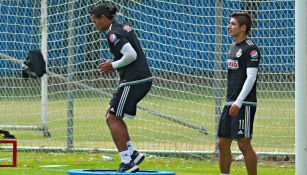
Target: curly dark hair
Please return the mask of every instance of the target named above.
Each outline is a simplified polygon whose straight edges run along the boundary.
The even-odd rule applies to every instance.
[[[101,18],[101,16],[105,16],[110,19],[113,19],[116,14],[117,10],[118,10],[116,6],[114,4],[108,3],[102,3],[96,6],[90,11],[90,15],[95,15],[97,18]]]

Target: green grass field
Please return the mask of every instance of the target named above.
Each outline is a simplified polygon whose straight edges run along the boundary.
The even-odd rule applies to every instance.
[[[188,99],[165,99],[155,96],[151,96],[139,104],[146,109],[156,109],[160,113],[175,117],[181,121],[197,127],[203,127],[210,133],[206,135],[196,130],[145,111],[138,110],[138,117],[134,120],[126,120],[133,140],[138,144],[138,148],[148,150],[160,149],[165,150],[206,151],[214,151],[215,145],[216,121],[214,107],[214,100],[202,98]],[[294,152],[294,106],[293,101],[278,100],[274,101],[269,101],[263,100],[259,102],[254,125],[254,137],[253,142],[255,147],[258,152]],[[104,120],[105,109],[107,108],[108,98],[83,98],[74,100],[74,147],[104,148],[109,149],[113,148],[109,131]],[[28,146],[31,140],[38,146],[60,146],[65,147],[67,138],[66,134],[67,130],[67,108],[65,99],[60,100],[50,100],[48,104],[48,128],[52,136],[51,138],[44,138],[40,132],[34,131],[12,130],[19,140],[19,146]],[[12,125],[28,125],[41,126],[41,113],[40,100],[27,99],[26,101],[16,99],[12,100],[0,100],[0,109],[2,116],[0,119],[0,123]],[[235,144],[233,149],[237,149]]]
[[[214,152],[216,148],[216,126],[215,101],[212,90],[197,88],[193,91],[177,89],[175,85],[173,88],[162,89],[157,87],[153,88],[150,95],[145,98],[140,104],[142,107],[177,119],[192,126],[205,128],[210,134],[206,135],[197,130],[144,110],[139,109],[135,120],[126,120],[130,133],[135,145],[139,150],[156,151],[186,152],[187,154],[170,158],[162,158],[160,153],[155,156],[151,155],[140,168],[147,169],[155,169],[172,170],[181,175],[219,174],[218,166],[216,159],[208,158],[203,154],[199,154],[196,152]],[[49,153],[36,152],[32,147],[43,149],[47,147],[57,147],[65,149],[67,145],[67,108],[66,93],[55,91],[48,96],[48,129],[51,134],[50,138],[43,137],[42,132],[31,130],[21,130],[9,129],[18,138],[18,148],[28,147],[27,152],[19,151],[18,168],[2,168],[0,174],[12,175],[17,174],[29,174],[33,175],[40,174],[64,174],[69,169],[92,168],[117,168],[118,164],[117,155],[110,155],[117,160],[105,163],[101,158],[101,154],[73,153],[63,153],[57,152]],[[267,92],[258,94],[259,99],[254,128],[253,144],[257,153],[294,153],[294,101],[291,96]],[[74,98],[74,123],[73,146],[77,148],[100,149],[115,149],[113,142],[103,116],[108,105],[109,97],[87,91],[77,91],[73,93]],[[8,125],[35,126],[41,127],[41,100],[39,94],[28,93],[24,94],[18,90],[0,92],[0,123]],[[263,175],[286,174],[294,174],[294,163],[276,161],[275,158],[259,160],[259,174]],[[243,162],[234,162],[231,174],[246,175]],[[41,165],[68,165],[68,167],[50,168],[40,168]],[[231,150],[238,151],[235,141]]]
[[[0,168],[0,174],[3,175],[65,175],[67,170],[76,169],[95,169],[104,168],[117,169],[118,163],[118,155],[116,154],[71,153],[20,153],[19,155],[24,158],[18,162],[18,168]],[[176,175],[218,175],[219,173],[218,164],[216,160],[212,159],[198,160],[200,159],[194,159],[172,158],[160,157],[148,154],[145,160],[139,167],[145,170],[167,170],[176,172]],[[290,163],[258,162],[258,174],[263,175],[294,175],[295,171],[294,164]],[[239,161],[232,164],[231,175],[247,175],[243,162]],[[101,156],[106,155],[116,159],[113,161],[104,161]],[[58,167],[48,168],[42,167],[48,165],[61,165]]]

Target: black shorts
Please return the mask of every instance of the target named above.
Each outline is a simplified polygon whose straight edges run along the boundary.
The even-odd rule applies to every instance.
[[[256,111],[256,106],[254,105],[249,105],[243,104],[240,109],[238,114],[235,116],[229,116],[230,105],[226,105],[224,108],[219,120],[218,133],[217,132],[218,137],[233,139],[248,138],[252,138],[253,132],[253,126],[254,118]]]
[[[152,84],[151,80],[150,82],[134,85],[129,85],[122,87],[118,88],[116,93],[114,93],[112,98],[110,102],[110,106],[108,110],[109,113],[116,116],[123,118],[125,115],[129,118],[133,118],[136,114],[137,103],[145,97],[151,88]]]

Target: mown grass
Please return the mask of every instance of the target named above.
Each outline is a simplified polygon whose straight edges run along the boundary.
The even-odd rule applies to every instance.
[[[177,158],[164,158],[153,156],[142,165],[146,169],[159,169],[172,170],[179,174],[195,175],[206,174],[218,174],[218,168],[216,160],[209,159],[201,154],[200,159],[185,159],[192,156],[200,157],[191,151],[204,152],[202,151],[214,152],[216,140],[216,98],[213,97],[213,93],[199,92],[187,93],[176,88],[164,90],[154,86],[151,92],[140,104],[143,108],[156,112],[156,114],[143,110],[138,109],[137,118],[133,120],[126,120],[132,139],[138,150],[192,152],[187,156],[174,156]],[[64,150],[67,146],[67,103],[66,94],[62,92],[55,92],[50,94],[47,108],[48,124],[48,129],[51,134],[50,138],[43,137],[42,132],[31,130],[18,130],[10,129],[10,132],[16,136],[18,141],[18,148],[28,147],[28,153],[20,152],[18,168],[1,169],[0,173],[13,174],[65,174],[65,170],[77,168],[99,168],[103,167],[116,168],[118,160],[113,162],[102,162],[100,154],[62,153],[58,152],[52,153],[37,153],[30,147],[62,147]],[[256,152],[294,153],[294,99],[286,95],[271,93],[260,93],[254,126],[254,133],[253,142]],[[103,149],[115,149],[107,126],[104,120],[104,115],[109,101],[109,97],[86,91],[77,91],[73,93],[74,99],[73,147],[78,148]],[[0,95],[0,125],[27,125],[41,127],[41,101],[40,96],[23,95],[20,91],[17,95],[7,93]],[[259,163],[259,174],[294,174],[294,169],[292,163],[278,163],[266,161]],[[233,164],[232,174],[245,174],[244,163],[237,162]],[[38,167],[46,164],[69,164],[69,167],[65,167],[50,169]],[[190,126],[205,128],[209,133],[205,135]],[[187,123],[189,126],[167,119],[162,116],[174,117],[182,123]],[[235,141],[231,150],[238,151]],[[224,103],[224,97],[220,102]]]
[[[168,97],[160,96],[153,93],[140,103],[143,108],[151,110],[157,113],[173,117],[183,123],[190,124],[185,126],[177,122],[172,121],[161,116],[145,111],[139,109],[135,120],[126,120],[132,138],[136,143],[140,149],[166,150],[207,151],[214,151],[216,138],[216,111],[214,98],[204,98],[188,97],[178,94]],[[254,126],[254,134],[253,143],[257,152],[294,152],[294,103],[292,99],[268,100],[259,100]],[[108,105],[109,98],[88,98],[75,96],[77,97],[74,101],[74,115],[73,119],[74,135],[74,147],[106,148],[110,150],[112,144],[112,140],[107,126],[104,120],[105,111]],[[12,130],[10,131],[16,135],[19,141],[19,146],[60,146],[65,147],[67,139],[67,102],[65,98],[49,99],[48,106],[48,129],[51,134],[51,138],[47,138],[43,137],[41,132],[36,131]],[[0,123],[10,125],[28,125],[41,127],[41,102],[39,98],[30,99],[28,98],[12,98],[0,101],[0,113],[1,111]],[[194,128],[204,128],[210,133],[206,135]],[[234,149],[237,149],[234,143]]]
[[[68,170],[75,169],[97,169],[102,168],[117,169],[119,160],[117,154],[109,154],[105,153],[101,154],[93,153],[27,153],[23,152],[18,154],[21,158],[18,162],[18,168],[0,168],[0,174],[3,175],[65,175]],[[190,159],[178,158],[162,157],[151,155],[147,155],[146,159],[139,167],[144,170],[163,170],[174,171],[178,175],[215,175],[219,174],[218,162],[214,159],[206,159],[202,160],[189,158]],[[293,175],[295,172],[294,165],[290,163],[258,162],[258,174],[265,175]],[[234,175],[247,175],[245,168],[244,163],[240,161],[232,163],[231,174]],[[110,156],[114,158],[114,161],[105,161],[102,159],[102,155]],[[46,165],[60,165],[59,167],[45,168]]]

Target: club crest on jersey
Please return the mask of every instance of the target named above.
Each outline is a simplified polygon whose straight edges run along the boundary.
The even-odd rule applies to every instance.
[[[239,49],[236,54],[236,57],[240,57],[242,54],[242,49]]]
[[[109,39],[112,43],[116,44],[117,40],[118,40],[115,34],[111,34],[109,37]]]
[[[238,60],[228,59],[227,62],[228,69],[235,70],[239,68],[239,65]]]
[[[250,55],[252,59],[252,60],[257,61],[258,56],[258,52],[256,50],[252,50],[250,53]]]
[[[122,28],[127,32],[130,32],[132,30],[130,26],[126,25]]]

